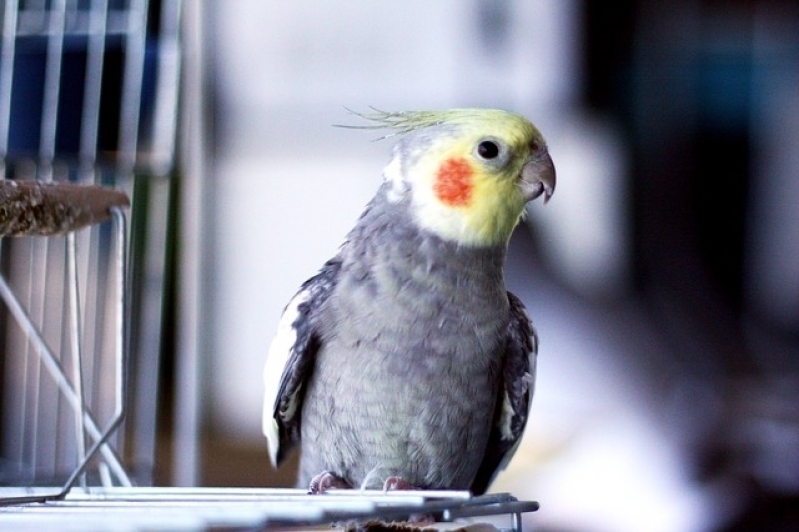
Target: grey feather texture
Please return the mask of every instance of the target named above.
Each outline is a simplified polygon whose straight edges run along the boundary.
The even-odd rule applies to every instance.
[[[317,492],[332,487],[414,487],[426,489],[468,489],[477,494],[485,492],[517,448],[527,421],[534,385],[537,342],[533,326],[520,300],[505,290],[504,271],[508,240],[528,201],[553,195],[556,182],[555,168],[543,137],[533,124],[521,116],[494,108],[363,114],[374,125],[399,135],[390,163],[383,170],[383,184],[334,258],[303,286],[284,311],[264,371],[265,394],[263,426],[273,464],[279,464],[291,447],[301,446],[299,484]]]
[[[306,487],[313,476],[327,470],[356,488],[371,479],[378,486],[389,476],[397,476],[416,487],[434,489],[470,489],[477,494],[485,491],[499,468],[504,466],[517,445],[526,422],[532,390],[536,345],[533,328],[519,300],[505,291],[504,278],[505,246],[485,247],[461,246],[418,228],[410,214],[409,199],[392,198],[392,183],[384,184],[349,235],[339,254],[303,287],[283,319],[290,338],[279,383],[267,370],[266,380],[278,384],[265,398],[264,431],[276,442],[272,460],[279,462],[292,445],[301,444],[300,486]]]

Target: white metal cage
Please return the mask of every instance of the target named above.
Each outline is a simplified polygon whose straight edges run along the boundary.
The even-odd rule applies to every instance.
[[[173,166],[179,58],[177,0],[7,0],[0,7],[0,173],[4,185],[22,185],[22,196],[0,195],[1,274],[0,373],[0,436],[0,486],[45,486],[95,483],[126,486],[151,482],[155,443],[161,303],[164,266],[168,178]],[[125,202],[102,206],[103,216],[94,223],[76,224],[64,217],[58,230],[47,231],[42,225],[20,229],[9,214],[14,198],[25,208],[14,215],[46,223],[92,202],[86,194],[124,196]],[[126,198],[131,197],[135,223],[127,224]],[[126,401],[128,414],[123,425],[121,412]]]

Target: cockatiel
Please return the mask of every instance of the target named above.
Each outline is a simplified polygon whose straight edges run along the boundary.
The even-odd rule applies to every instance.
[[[384,489],[466,489],[481,495],[515,452],[526,423],[534,388],[537,335],[520,299],[505,290],[504,267],[508,241],[528,202],[543,194],[547,201],[555,189],[555,169],[542,135],[528,120],[514,113],[487,109],[361,114],[399,139],[381,185],[334,258],[304,284],[285,309],[266,361],[263,425],[273,466],[279,464],[293,445],[301,443],[299,484],[313,492],[383,483]]]

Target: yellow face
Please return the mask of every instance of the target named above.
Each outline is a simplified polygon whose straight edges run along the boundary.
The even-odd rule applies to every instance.
[[[517,115],[496,110],[456,110],[443,113],[456,113],[431,126],[410,133],[398,150],[395,161],[386,169],[386,173],[399,172],[401,176],[386,175],[410,183],[414,210],[420,225],[446,239],[474,246],[505,244],[529,200],[545,190],[540,187],[530,192],[526,167],[532,164],[552,167],[542,136],[529,121]],[[554,169],[551,170],[551,184],[544,184],[548,195],[554,186]]]

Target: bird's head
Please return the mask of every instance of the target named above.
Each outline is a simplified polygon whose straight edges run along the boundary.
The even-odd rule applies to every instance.
[[[410,195],[410,204],[417,221],[421,226],[443,238],[472,246],[491,246],[506,243],[524,211],[526,203],[542,195],[546,202],[554,191],[556,180],[554,166],[542,135],[526,118],[509,112],[491,109],[455,109],[451,110],[369,114],[363,116],[378,123],[375,127],[388,128],[401,136],[391,161],[384,171],[384,176],[392,185],[389,197],[399,199]]]

